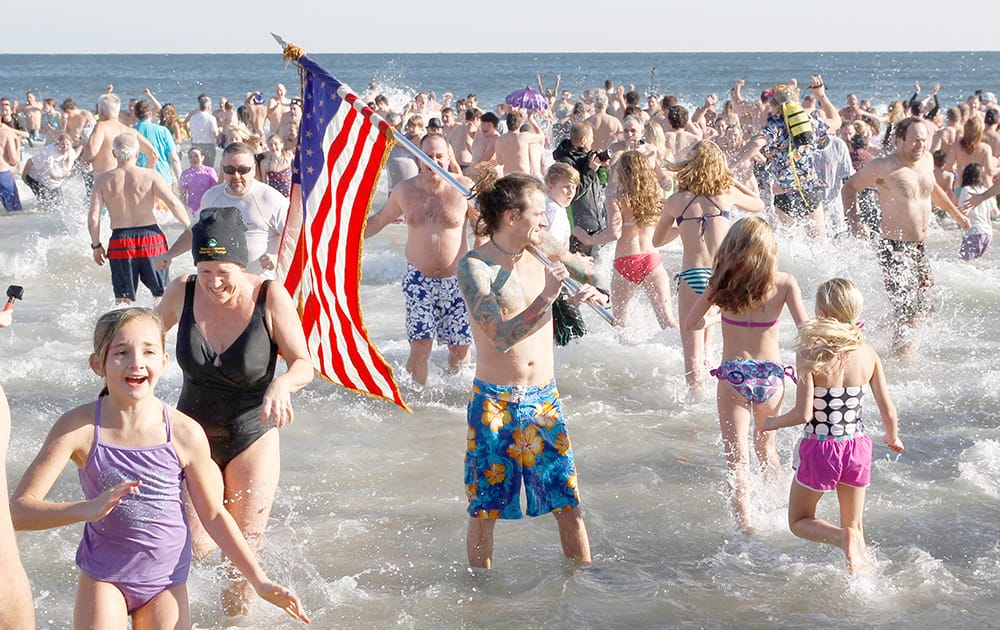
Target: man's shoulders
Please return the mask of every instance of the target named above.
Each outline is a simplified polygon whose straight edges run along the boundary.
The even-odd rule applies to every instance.
[[[489,270],[489,263],[484,259],[483,255],[479,252],[479,248],[475,248],[470,250],[459,259],[457,266],[457,274],[460,279],[463,275],[467,275],[477,270]]]

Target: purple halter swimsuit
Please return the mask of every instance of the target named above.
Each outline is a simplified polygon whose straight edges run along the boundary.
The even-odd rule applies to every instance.
[[[185,517],[181,492],[184,474],[171,441],[171,429],[168,411],[164,403],[164,421],[166,425],[166,443],[154,446],[133,448],[103,443],[100,438],[101,397],[96,404],[93,446],[85,466],[78,472],[86,499],[93,499],[107,489],[127,480],[142,481],[138,494],[129,494],[122,498],[121,503],[101,520],[86,524],[76,558],[77,565],[90,578],[115,585],[123,594],[130,615],[164,591],[187,581],[192,558],[190,531]]]

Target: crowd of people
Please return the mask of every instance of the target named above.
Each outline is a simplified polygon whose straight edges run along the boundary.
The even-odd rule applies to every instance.
[[[794,78],[747,100],[738,80],[723,103],[713,94],[691,112],[670,95],[647,98],[610,82],[579,97],[538,80],[540,101],[482,112],[474,93],[459,100],[420,92],[397,112],[373,84],[364,95],[371,107],[423,150],[425,162],[397,147],[386,163],[389,198],[364,229],[368,239],[400,219],[407,229],[403,288],[410,353],[405,366],[417,385],[427,384],[434,339],[448,346],[450,370],[475,361],[465,459],[469,565],[492,567],[496,520],[520,518],[523,485],[529,516],[554,513],[565,555],[587,566],[591,561],[574,456],[555,379],[554,346],[585,334],[578,305],[610,306],[615,323],[629,325],[628,309],[638,290],[647,296],[660,328],[680,328],[686,381],[693,395],[702,395],[707,375],[717,378],[718,411],[737,524],[748,534],[755,529],[748,503],[752,447],[762,471],[780,469],[773,430],[804,425],[789,505],[789,522],[795,535],[841,547],[853,572],[866,563],[862,516],[873,451],[861,417],[862,395],[871,390],[884,424],[886,446],[901,452],[897,417],[880,359],[862,337],[860,290],[842,278],[821,283],[810,318],[794,276],[778,271],[778,237],[810,238],[817,243],[858,239],[872,242],[895,317],[894,352],[906,358],[916,354],[912,331],[933,313],[933,277],[923,244],[932,219],[950,216],[963,231],[959,252],[966,261],[982,255],[989,244],[1000,184],[1000,108],[987,91],[942,112],[937,92],[893,103],[883,115],[852,93],[841,110],[833,105],[818,73],[803,92]],[[99,399],[64,414],[13,494],[11,519],[17,529],[42,529],[86,520],[76,612],[81,623],[127,616],[190,625],[184,586],[190,562],[219,545],[237,569],[222,595],[226,614],[247,614],[251,589],[298,619],[307,619],[295,595],[266,578],[256,561],[279,479],[278,428],[292,421],[291,395],[312,380],[312,364],[291,298],[274,276],[303,104],[278,85],[273,98],[250,92],[241,106],[203,94],[186,118],[147,90],[124,110],[110,84],[92,114],[71,102],[0,99],[0,197],[7,212],[20,211],[17,172],[43,209],[65,202],[59,188],[71,176],[84,181],[93,261],[110,264],[115,301],[129,306],[141,280],[156,300],[156,309],[117,309],[99,319],[90,364],[107,385]],[[184,386],[176,410],[159,402],[153,390],[165,363],[163,332],[175,326]],[[163,559],[136,562],[135,521],[142,512],[170,529]],[[70,459],[80,468],[87,501],[62,504],[45,499],[59,472]],[[778,327],[786,308],[800,332],[796,367],[781,364]],[[679,237],[682,253],[676,304],[659,249]],[[828,491],[836,491],[842,507],[840,526],[815,518],[816,503]],[[168,498],[147,513],[134,504],[154,478],[172,480],[156,492]],[[593,258],[614,246],[610,290],[600,289]],[[156,208],[167,209],[184,228],[172,245],[157,224]],[[190,249],[197,273],[170,280],[170,261]],[[716,368],[707,372],[709,329],[721,329],[722,355]],[[798,378],[794,409],[781,415],[785,377]],[[102,241],[100,216],[106,210],[112,233]],[[181,499],[179,475],[194,479]],[[22,148],[43,144],[22,162]],[[753,215],[733,222],[734,208]],[[278,354],[289,368],[276,376]],[[473,191],[467,199],[451,180]]]
[[[782,235],[822,243],[872,242],[894,313],[893,353],[914,358],[913,331],[933,314],[933,280],[924,246],[932,217],[950,217],[964,231],[959,254],[967,261],[982,255],[989,243],[1000,183],[991,190],[1000,155],[985,138],[1000,139],[996,98],[986,91],[943,112],[935,90],[923,98],[918,83],[910,100],[893,102],[883,115],[852,93],[841,110],[829,100],[822,76],[816,73],[803,91],[794,78],[747,99],[738,80],[723,103],[713,94],[691,113],[671,95],[641,101],[638,91],[610,83],[574,101],[571,93],[538,85],[543,102],[482,112],[474,94],[456,101],[421,92],[398,113],[371,85],[368,104],[432,157],[429,165],[398,150],[392,159],[410,163],[389,172],[390,202],[369,220],[368,237],[402,216],[407,226],[406,261],[423,275],[417,290],[409,272],[404,284],[411,355],[407,367],[418,384],[427,382],[426,361],[434,336],[451,347],[450,368],[462,364],[469,332],[474,340],[476,377],[468,411],[469,438],[465,475],[469,507],[468,555],[471,566],[491,566],[495,520],[522,516],[516,499],[524,483],[529,515],[555,513],[566,556],[589,563],[586,529],[579,517],[576,469],[551,366],[552,345],[585,333],[573,327],[573,303],[611,304],[615,322],[628,325],[628,307],[639,289],[646,295],[661,328],[680,327],[686,380],[694,395],[704,392],[710,324],[722,327],[722,359],[715,370],[719,419],[733,490],[732,507],[740,529],[755,530],[749,503],[751,443],[761,469],[772,475],[780,469],[773,429],[805,424],[789,513],[793,533],[842,548],[853,572],[866,562],[861,515],[871,462],[871,446],[861,421],[861,397],[870,388],[885,426],[884,442],[895,452],[901,451],[896,414],[879,360],[860,332],[861,293],[849,281],[834,278],[820,287],[814,319],[808,316],[795,277],[778,271],[776,226]],[[800,333],[796,409],[780,416],[786,377],[796,378],[796,367],[781,364],[777,323],[786,307]],[[682,248],[676,316],[659,249],[679,236]],[[613,243],[610,292],[594,288],[593,256]],[[843,515],[839,527],[814,517],[819,496],[837,489]],[[445,172],[472,180],[477,204],[468,206],[443,177]],[[578,294],[566,296],[561,280],[570,275],[583,284]],[[539,249],[555,264],[547,266],[525,253]],[[758,215],[731,222],[733,209]],[[468,251],[467,227],[475,230],[475,249]],[[455,300],[454,279],[465,300]]]

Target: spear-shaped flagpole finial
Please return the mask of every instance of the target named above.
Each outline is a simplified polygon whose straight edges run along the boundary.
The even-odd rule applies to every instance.
[[[293,44],[288,43],[281,37],[271,31],[271,35],[283,50],[283,61],[296,61],[306,53],[303,50]]]

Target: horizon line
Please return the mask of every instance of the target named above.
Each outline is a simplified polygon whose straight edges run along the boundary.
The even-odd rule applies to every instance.
[[[915,53],[995,53],[1000,51],[996,50],[855,50],[721,50],[687,51],[675,50],[662,51],[580,50],[554,51],[417,51],[402,52],[398,51],[331,51],[309,52],[305,54],[330,55],[398,55],[415,56],[451,54],[485,54],[532,55],[581,54],[617,54],[621,55],[636,54],[839,54],[843,53],[856,54]],[[88,55],[123,56],[136,55],[264,55],[281,54],[280,49],[273,52],[222,51],[182,52],[152,51],[134,52],[110,52],[106,51],[76,52],[34,52],[0,53],[0,57],[13,56],[43,56]]]

